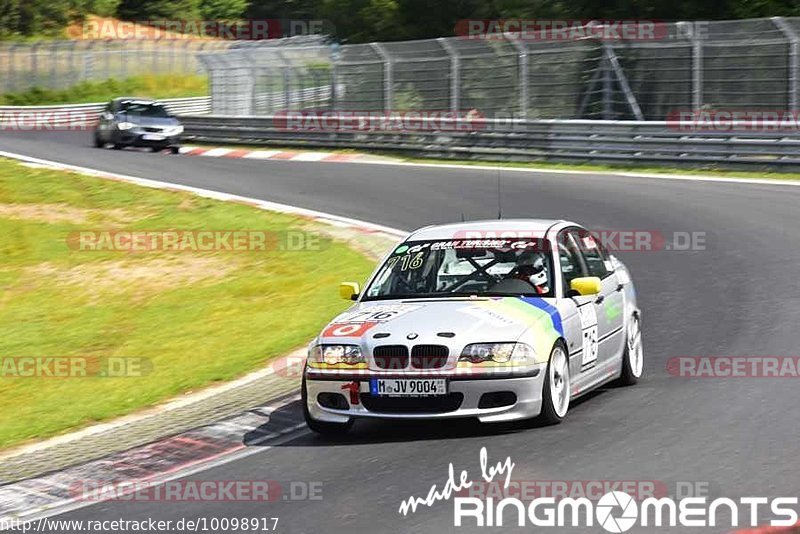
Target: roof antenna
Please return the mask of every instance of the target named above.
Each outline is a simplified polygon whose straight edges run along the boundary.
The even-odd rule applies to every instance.
[[[498,169],[497,174],[497,190],[498,212],[498,219],[502,219],[502,212],[501,189],[501,181],[500,172]]]

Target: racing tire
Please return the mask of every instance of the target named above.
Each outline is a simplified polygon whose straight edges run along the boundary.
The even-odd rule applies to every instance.
[[[180,147],[174,146],[170,148],[171,153],[174,155],[178,155],[180,152]]]
[[[320,435],[333,437],[338,436],[343,436],[349,431],[353,424],[352,419],[345,423],[335,423],[319,421],[311,417],[308,408],[308,402],[306,384],[306,379],[303,377],[301,392],[301,400],[303,408],[303,413],[306,424],[310,430]]]
[[[559,424],[567,414],[569,407],[571,392],[571,382],[569,370],[569,361],[565,347],[562,343],[557,343],[553,348],[547,365],[542,394],[542,408],[538,419],[543,423],[549,425]]]
[[[123,145],[119,143],[113,143],[112,148],[115,150],[120,150],[124,148],[124,145]]]
[[[639,316],[635,314],[631,315],[629,323],[626,328],[625,346],[623,352],[620,377],[616,383],[621,386],[630,386],[636,384],[641,377],[643,372],[643,352],[641,336],[641,326]]]
[[[97,135],[95,133],[93,141],[93,144],[95,148],[103,148],[105,147],[105,143],[101,141]]]

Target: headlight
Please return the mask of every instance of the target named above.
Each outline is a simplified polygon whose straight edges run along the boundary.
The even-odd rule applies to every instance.
[[[476,364],[491,362],[502,364],[527,365],[531,365],[535,363],[535,354],[533,350],[529,345],[522,343],[483,343],[479,344],[472,344],[465,347],[459,359],[460,362],[465,362]]]
[[[353,345],[318,345],[312,348],[309,360],[314,363],[322,363],[330,365],[344,364],[349,365],[354,365],[366,363],[359,346]]]
[[[119,130],[128,130],[133,128],[136,127],[136,124],[129,122],[119,122],[117,126]]]
[[[167,129],[163,132],[167,135],[178,135],[184,132],[184,128],[182,125],[178,125]]]

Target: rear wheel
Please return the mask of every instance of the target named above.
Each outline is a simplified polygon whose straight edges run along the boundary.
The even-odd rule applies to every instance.
[[[308,409],[308,397],[305,377],[303,377],[301,392],[301,397],[302,401],[304,418],[306,423],[310,430],[321,435],[332,436],[341,436],[347,433],[353,425],[352,419],[345,423],[338,423],[324,422],[313,419]]]
[[[103,148],[105,147],[105,143],[100,140],[99,136],[96,133],[94,136],[94,147],[97,148]]]
[[[542,409],[540,415],[541,421],[547,424],[557,424],[561,422],[568,412],[570,400],[571,384],[569,370],[569,361],[563,345],[559,342],[554,347],[551,353],[545,376],[542,397]]]
[[[623,351],[622,366],[621,375],[618,381],[619,385],[627,386],[636,384],[643,373],[643,352],[641,336],[640,318],[636,315],[632,315],[626,329],[626,336],[625,347]]]
[[[119,143],[114,143],[111,147],[115,150],[121,150],[125,146]]]
[[[176,146],[174,146],[170,149],[172,154],[176,155],[180,153],[180,147]]]

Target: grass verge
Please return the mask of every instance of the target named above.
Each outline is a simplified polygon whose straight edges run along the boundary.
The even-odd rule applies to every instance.
[[[177,76],[173,75],[144,75],[119,80],[111,79],[100,81],[86,81],[65,89],[46,89],[35,87],[19,93],[9,93],[0,95],[0,105],[49,105],[105,102],[120,96],[133,96],[157,99],[202,96],[208,95],[208,85],[206,76],[196,75]]]
[[[336,295],[339,280],[365,278],[373,263],[340,238],[326,237],[327,227],[299,217],[268,212],[245,205],[200,198],[189,193],[155,190],[71,173],[32,168],[0,158],[0,404],[0,448],[53,435],[154,405],[175,395],[239,376],[266,364],[268,360],[303,345],[336,313],[348,305]],[[266,232],[266,251],[147,252],[79,251],[67,238],[75,231],[151,230],[246,230]],[[87,377],[19,376],[21,357],[88,359]],[[94,362],[109,362],[108,358],[135,366],[117,377],[96,376]],[[280,246],[289,231],[314,243],[293,251]]]

